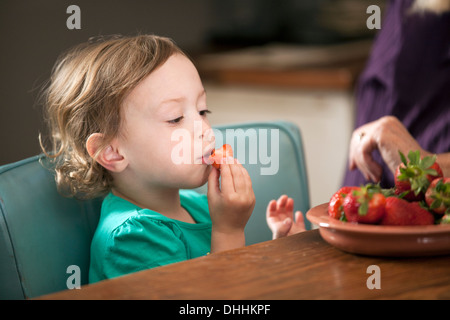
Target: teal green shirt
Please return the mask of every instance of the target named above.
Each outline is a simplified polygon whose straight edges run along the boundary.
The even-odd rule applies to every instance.
[[[110,193],[106,196],[102,204],[101,214],[99,222],[91,244],[91,258],[89,274],[89,282],[93,283],[102,280],[119,276],[138,271],[203,256],[210,252],[211,234],[211,223],[206,196],[190,190],[181,190],[180,195],[181,206],[188,211],[196,223],[192,224],[168,218],[157,212],[147,209],[143,209],[125,200]]]

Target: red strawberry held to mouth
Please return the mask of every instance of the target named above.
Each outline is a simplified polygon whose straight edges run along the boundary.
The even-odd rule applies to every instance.
[[[335,193],[332,196],[329,202],[328,210],[329,216],[335,219],[342,220],[344,217],[343,212],[343,203],[346,196],[353,190],[357,189],[359,187],[348,186],[344,186]]]
[[[228,144],[224,144],[223,146],[217,149],[213,150],[211,155],[209,158],[209,163],[211,163],[215,168],[220,169],[220,165],[226,162],[227,157],[233,157],[233,151],[230,145]]]
[[[385,207],[386,199],[378,185],[367,184],[366,186],[358,187],[350,192],[345,198],[343,204],[343,208],[346,220],[350,222],[373,224],[378,223],[383,217],[385,213]]]
[[[422,159],[421,160],[419,151],[410,151],[408,155],[408,161],[406,158],[401,152],[399,152],[402,163],[397,167],[394,179],[395,181],[395,195],[401,195],[405,199],[409,201],[419,201],[424,199],[424,195],[432,180],[438,177],[443,177],[443,173],[440,167],[436,161],[436,155],[431,156],[427,156]]]
[[[388,197],[386,200],[385,210],[385,214],[381,221],[382,226],[383,225],[409,226],[414,225],[434,225],[434,216],[426,209],[421,206],[419,202],[409,202],[406,200],[396,197]]]

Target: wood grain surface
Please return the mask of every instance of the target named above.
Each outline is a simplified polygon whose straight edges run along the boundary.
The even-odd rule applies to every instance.
[[[450,256],[419,258],[389,258],[354,255],[340,251],[322,240],[318,230],[312,230],[288,237],[215,254],[179,263],[140,272],[90,285],[83,286],[78,290],[69,290],[41,297],[41,299],[207,299],[259,299],[282,300],[305,299],[450,299]],[[380,289],[369,289],[366,283],[371,274],[366,271],[371,264],[380,267]]]

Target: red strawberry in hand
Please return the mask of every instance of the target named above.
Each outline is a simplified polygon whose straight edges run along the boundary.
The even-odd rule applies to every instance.
[[[226,162],[227,157],[233,157],[233,151],[230,145],[228,144],[224,144],[223,146],[218,149],[214,150],[208,160],[208,162],[214,166],[215,168],[220,169],[220,165]]]
[[[386,198],[381,192],[381,187],[369,184],[365,186],[357,188],[347,195],[344,200],[343,206],[346,220],[350,222],[374,224],[379,222],[383,217],[385,213],[385,208]]]
[[[382,225],[395,225],[399,226],[414,225],[430,225],[434,224],[434,218],[432,214],[427,210],[422,207],[419,202],[409,202],[403,199],[395,197],[389,197],[386,199],[385,214],[381,222]]]
[[[410,151],[408,155],[409,162],[403,154],[399,152],[402,162],[397,168],[394,179],[395,179],[395,194],[399,195],[403,195],[403,198],[410,201],[419,201],[424,199],[424,195],[432,180],[438,177],[442,177],[443,175],[441,168],[436,162],[436,156],[427,156],[422,159],[421,160],[419,151]]]
[[[329,202],[328,210],[329,216],[335,219],[342,220],[343,216],[344,218],[343,211],[343,202],[345,198],[352,190],[357,189],[357,187],[347,186],[340,188],[336,193],[334,193]]]
[[[425,200],[431,210],[438,214],[450,213],[450,178],[438,178],[433,180],[430,185],[425,194]]]

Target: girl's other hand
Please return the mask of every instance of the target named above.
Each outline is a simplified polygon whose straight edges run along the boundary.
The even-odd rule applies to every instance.
[[[266,216],[267,223],[273,234],[273,239],[279,238],[305,231],[305,227],[302,213],[298,211],[294,214],[293,210],[294,206],[294,200],[286,195],[282,195],[278,200],[279,201],[274,200],[270,201],[267,207]]]

